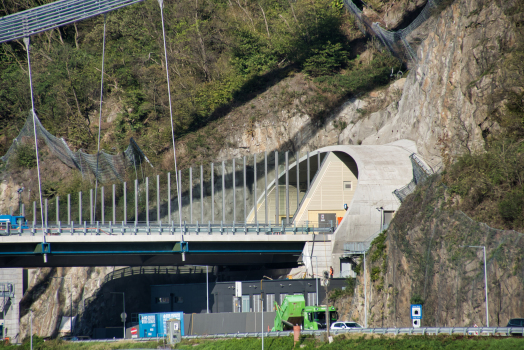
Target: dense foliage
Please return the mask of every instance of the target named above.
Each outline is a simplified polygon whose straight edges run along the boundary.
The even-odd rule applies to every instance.
[[[524,143],[520,141],[515,141],[505,138],[492,143],[484,153],[478,154],[466,154],[459,158],[445,173],[445,180],[450,194],[459,196],[460,200],[458,204],[459,208],[470,214],[477,220],[501,227],[524,229]]]

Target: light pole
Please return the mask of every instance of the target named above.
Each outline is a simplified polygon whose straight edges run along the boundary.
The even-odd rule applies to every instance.
[[[209,286],[208,271],[208,267],[206,264],[206,298],[207,312],[209,315]]]
[[[54,279],[70,279],[70,325],[71,329],[70,330],[72,336],[74,329],[73,317],[72,314],[73,310],[72,303],[72,287],[73,289],[72,282],[72,277],[51,277]]]
[[[486,326],[489,327],[489,316],[488,299],[488,295],[487,276],[486,253],[486,251],[485,246],[461,246],[459,247],[466,248],[475,248],[479,249],[482,248],[483,250],[484,262],[485,292],[486,314]]]
[[[33,350],[33,330],[32,332],[33,310],[31,309],[29,309],[30,313],[30,349]]]
[[[261,300],[261,324],[262,334],[261,332],[262,340],[262,350],[264,350],[264,295],[265,297],[263,290],[263,279],[261,279],[261,294],[260,292]]]
[[[127,316],[125,312],[125,292],[109,292],[112,294],[122,294],[123,296],[123,311],[122,315],[123,327],[123,339],[125,339],[125,326],[126,316]]]
[[[302,256],[309,257],[312,265],[312,258],[315,258],[316,260],[316,268],[317,272],[315,277],[316,291],[316,306],[320,305],[319,304],[318,287],[318,260],[317,256],[305,255]],[[312,270],[312,274],[315,275],[313,271]]]
[[[365,328],[368,328],[367,315],[367,289],[366,270],[366,252],[364,249],[364,290],[365,308],[364,312],[365,316]]]

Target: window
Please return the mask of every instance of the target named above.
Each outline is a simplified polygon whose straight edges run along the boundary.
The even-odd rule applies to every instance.
[[[174,302],[177,303],[183,303],[183,297],[174,297]]]
[[[234,296],[233,297],[233,304],[232,302],[233,308],[233,312],[235,313],[240,312],[241,305],[238,297]]]
[[[261,297],[260,299],[260,294],[254,294],[253,297],[253,311],[256,312],[261,312],[262,308]]]
[[[266,310],[269,311],[274,311],[275,306],[274,305],[275,298],[275,294],[267,294],[266,297],[266,306],[267,304]]]
[[[168,297],[156,297],[155,300],[156,304],[168,304],[170,302],[170,298]]]
[[[344,181],[343,184],[343,189],[346,190],[351,191],[352,189],[352,182],[350,181]]]
[[[316,305],[316,294],[315,292],[311,293],[312,292],[308,293],[307,298],[308,306],[312,306]]]
[[[242,312],[250,312],[250,295],[243,295],[242,298]]]
[[[288,294],[286,293],[280,293],[280,304],[281,306],[285,298]]]

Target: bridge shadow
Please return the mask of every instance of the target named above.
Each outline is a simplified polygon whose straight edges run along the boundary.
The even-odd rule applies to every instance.
[[[78,319],[75,326],[75,335],[92,335],[95,328],[122,327],[121,313],[123,312],[123,304],[122,293],[125,293],[125,311],[127,315],[126,326],[138,324],[137,314],[149,313],[153,302],[151,292],[151,285],[206,283],[206,267],[185,266],[181,267],[150,266],[148,267],[129,267],[116,270],[105,276],[99,288],[95,290],[92,296],[75,301],[78,306]],[[209,283],[215,283],[218,268],[209,266]],[[171,311],[182,311],[177,309],[177,304],[171,304]]]
[[[74,301],[74,305],[78,305],[78,317],[75,327],[75,335],[93,335],[95,328],[123,327],[120,316],[123,310],[122,292],[125,292],[125,306],[127,317],[126,327],[138,324],[137,314],[150,313],[155,302],[151,292],[152,286],[176,284],[199,284],[203,287],[206,282],[206,266],[180,266],[176,267],[154,266],[147,267],[128,267],[116,270],[105,276],[99,288],[93,292],[92,296],[85,299],[81,297]],[[277,269],[265,270],[259,267],[248,266],[240,267],[230,267],[220,268],[216,266],[209,266],[209,282],[211,291],[214,284],[220,281],[232,281],[261,280],[265,276],[275,279],[288,273],[290,269]],[[165,306],[169,309],[161,312],[171,311],[175,312],[182,311],[186,313],[201,312],[206,308],[206,301],[204,297],[199,305],[185,305],[174,302],[174,295],[170,295],[169,305]],[[210,292],[209,299],[210,310],[215,310],[215,296]],[[185,312],[192,307],[193,311]]]

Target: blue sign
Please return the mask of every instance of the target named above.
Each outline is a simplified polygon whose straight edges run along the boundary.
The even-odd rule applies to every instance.
[[[411,307],[411,319],[414,320],[421,320],[422,318],[422,305],[418,304],[412,304]]]
[[[177,319],[181,321],[181,334],[184,335],[183,312],[166,312],[162,313],[139,314],[139,329],[141,338],[162,336],[166,335],[167,331],[166,322],[170,319]]]

